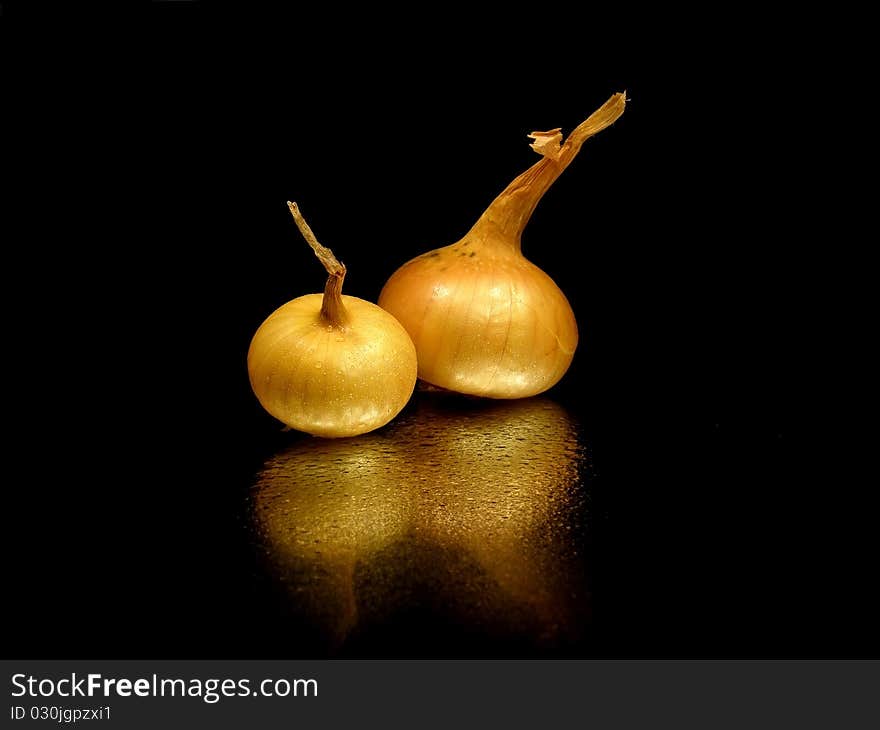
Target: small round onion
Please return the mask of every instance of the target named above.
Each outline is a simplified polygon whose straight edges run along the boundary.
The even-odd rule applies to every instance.
[[[330,250],[320,245],[303,219],[295,203],[289,203],[291,212],[304,236],[329,272],[324,294],[305,295],[284,304],[265,320],[253,337],[247,359],[251,386],[261,405],[273,416],[292,428],[322,437],[343,437],[363,434],[385,425],[399,413],[412,395],[417,375],[416,351],[407,332],[393,316],[376,305],[359,298],[340,294],[346,268],[337,261]]]

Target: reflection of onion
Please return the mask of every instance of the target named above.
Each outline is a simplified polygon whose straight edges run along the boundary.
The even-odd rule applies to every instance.
[[[415,407],[382,432],[340,441],[303,440],[270,460],[258,477],[254,498],[254,517],[267,544],[275,571],[296,594],[296,604],[338,641],[359,621],[405,609],[415,590],[445,595],[456,620],[524,636],[530,642],[563,642],[579,629],[587,603],[581,558],[572,559],[572,536],[578,532],[584,502],[578,474],[584,456],[575,423],[560,406],[545,398],[497,402],[474,402],[438,395],[420,394]],[[400,584],[415,580],[418,587],[400,594]]]
[[[327,440],[315,439],[303,440],[269,460],[258,477],[253,505],[254,516],[265,541],[270,547],[271,561],[280,577],[294,593],[309,619],[316,621],[334,645],[342,639],[356,620],[356,606],[351,576],[357,559],[379,548],[406,527],[409,509],[399,485],[410,471],[398,448],[388,439],[376,434],[367,434],[354,439]]]
[[[566,594],[577,581],[566,575],[561,562],[571,550],[571,537],[565,530],[579,515],[578,475],[584,453],[575,423],[562,407],[547,398],[498,403],[493,407],[448,413],[441,437],[435,442],[436,459],[428,459],[427,464],[437,464],[436,488],[415,515],[424,521],[424,527],[439,543],[461,545],[520,607],[528,607],[536,620],[535,629],[569,632],[578,628],[575,614],[586,609],[587,596]],[[428,437],[432,431],[433,418],[421,420],[416,429]]]
[[[434,486],[418,513],[433,529],[461,538],[474,537],[478,543],[502,535],[520,535],[523,531],[534,527],[551,512],[557,499],[565,499],[566,492],[576,483],[581,450],[575,424],[562,407],[548,399],[532,399],[456,408],[453,403],[440,399],[422,408],[411,427],[413,440],[424,445],[425,458],[419,460],[419,477]]]
[[[256,516],[275,550],[293,559],[343,559],[375,549],[401,530],[408,519],[409,510],[399,485],[411,472],[411,466],[392,440],[371,433],[358,438],[333,441],[313,439],[303,440],[269,460],[258,477],[255,506]]]

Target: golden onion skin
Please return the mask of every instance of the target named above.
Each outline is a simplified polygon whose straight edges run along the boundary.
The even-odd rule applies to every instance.
[[[379,298],[379,305],[395,316],[407,330],[418,353],[419,377],[431,384],[466,394],[494,398],[518,398],[541,394],[559,381],[571,364],[578,341],[578,331],[574,313],[565,295],[548,275],[520,254],[496,253],[492,245],[472,246],[466,240],[419,256],[398,269],[387,282]]]
[[[616,94],[573,130],[563,144],[561,129],[531,133],[532,147],[543,158],[517,177],[497,197],[459,242],[421,255],[400,267],[387,282],[379,296],[379,305],[399,319],[414,341],[418,356],[420,377],[431,384],[466,394],[500,399],[529,397],[547,390],[560,380],[571,364],[578,341],[577,321],[566,297],[548,275],[521,255],[521,235],[540,199],[578,153],[585,140],[612,124],[625,111],[625,93]]]
[[[393,316],[376,305],[356,297],[340,295],[347,317],[345,326],[331,326],[321,316],[322,294],[309,294],[290,301],[271,314],[258,329],[251,342],[247,358],[251,386],[261,405],[273,416],[292,428],[321,437],[347,437],[369,432],[386,424],[402,410],[412,394],[417,376],[416,352],[408,333]]]

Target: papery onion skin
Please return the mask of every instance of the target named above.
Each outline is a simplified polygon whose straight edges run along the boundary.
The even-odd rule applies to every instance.
[[[522,256],[493,255],[492,247],[483,245],[476,252],[465,242],[435,250],[404,265],[387,281],[378,303],[393,314],[410,334],[418,353],[419,377],[432,384],[462,393],[492,398],[519,398],[541,393],[558,382],[570,366],[578,341],[578,331],[574,314],[566,297],[549,276]]]
[[[342,437],[359,435],[385,425],[401,411],[411,396],[415,385],[417,365],[415,349],[407,332],[388,312],[360,298],[341,295],[349,320],[345,329],[330,327],[319,317],[323,295],[310,293],[283,305],[267,318],[254,335],[248,354],[248,369],[252,388],[262,406],[273,416],[292,428],[322,437]]]
[[[548,275],[521,255],[521,235],[539,200],[577,154],[585,140],[613,123],[623,112],[626,99],[625,92],[614,96],[572,132],[562,145],[559,130],[532,133],[533,147],[543,158],[509,184],[459,242],[424,253],[401,266],[384,285],[377,302],[400,321],[413,339],[418,355],[419,377],[433,385],[467,394],[492,398],[520,398],[536,395],[554,386],[570,367],[578,342],[578,327],[569,301]],[[564,242],[553,242],[563,251]]]

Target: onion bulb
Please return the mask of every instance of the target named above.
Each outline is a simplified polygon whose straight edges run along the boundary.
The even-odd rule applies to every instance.
[[[359,298],[340,294],[346,270],[328,248],[319,244],[295,203],[287,203],[302,234],[328,272],[324,293],[301,296],[281,306],[261,324],[251,342],[247,359],[250,382],[255,395],[265,410],[291,428],[324,437],[345,437],[365,433],[385,425],[403,409],[413,392],[417,374],[416,352],[408,333],[393,316],[376,305]]]
[[[511,182],[459,242],[419,255],[399,268],[384,285],[377,303],[396,317],[410,333],[418,354],[418,377],[436,386],[468,394],[493,398],[521,398],[543,392],[559,381],[570,366],[578,341],[578,329],[570,303],[551,278],[521,254],[521,235],[539,200],[578,153],[585,140],[612,124],[624,111],[625,93],[617,93],[573,131],[563,144],[560,129],[531,133],[532,147],[543,158]]]

